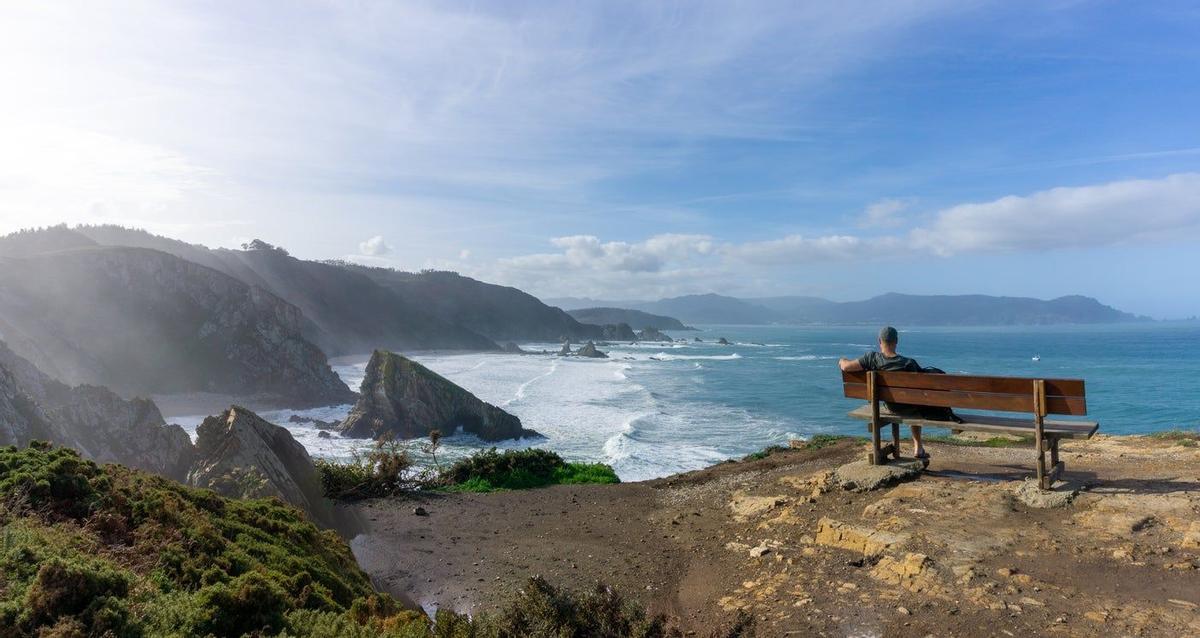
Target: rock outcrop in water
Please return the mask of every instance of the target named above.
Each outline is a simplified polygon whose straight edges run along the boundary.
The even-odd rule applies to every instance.
[[[88,458],[101,463],[118,463],[182,481],[192,460],[192,445],[186,432],[177,425],[167,425],[157,407],[151,400],[139,398],[125,400],[106,388],[95,386],[70,387],[45,375],[34,365],[0,343],[0,445],[24,446],[37,439],[76,449]]]
[[[670,342],[674,341],[671,337],[654,328],[646,328],[637,334],[638,339],[642,341],[657,342]]]
[[[486,441],[492,441],[529,436],[540,436],[536,432],[522,428],[519,418],[477,398],[469,392],[427,368],[400,355],[376,349],[367,367],[358,402],[342,425],[341,432],[344,436],[360,438],[392,436],[407,439],[427,436],[433,428],[450,435],[460,427]]]
[[[608,358],[607,354],[598,350],[595,344],[591,341],[589,341],[576,352],[576,356],[588,358]]]
[[[229,497],[244,498],[276,497],[305,511],[312,518],[328,526],[333,524],[331,512],[324,496],[319,476],[311,458],[303,446],[284,428],[270,423],[245,408],[232,406],[221,415],[207,417],[197,429],[196,460],[187,477],[187,483],[192,486],[208,488]]]

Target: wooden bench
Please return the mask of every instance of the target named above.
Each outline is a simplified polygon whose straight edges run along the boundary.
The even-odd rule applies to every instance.
[[[866,400],[869,404],[850,412],[848,416],[867,420],[873,444],[867,459],[873,464],[883,464],[888,455],[899,458],[899,424],[946,428],[958,431],[975,431],[1033,436],[1035,442],[1037,475],[1041,489],[1048,489],[1064,470],[1066,465],[1059,459],[1059,440],[1064,439],[1089,439],[1098,429],[1098,423],[1088,421],[1048,420],[1047,415],[1086,416],[1085,381],[1078,379],[1053,379],[872,371],[842,372],[845,397]],[[1029,413],[1031,417],[1017,418],[955,412],[964,422],[936,420],[893,414],[880,405],[881,401],[900,404],[994,411]],[[881,428],[891,423],[892,443],[881,445]],[[1045,455],[1048,448],[1051,470],[1047,471]]]

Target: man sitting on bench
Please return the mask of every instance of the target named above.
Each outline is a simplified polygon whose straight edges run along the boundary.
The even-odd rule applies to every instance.
[[[878,340],[880,351],[868,352],[856,360],[844,358],[839,359],[839,367],[843,372],[868,371],[893,371],[922,372],[922,368],[914,359],[900,355],[896,351],[898,340],[898,332],[894,327],[886,326],[879,331]],[[914,457],[920,459],[928,459],[929,455],[924,449],[921,438],[922,427],[910,426],[914,448]],[[904,406],[888,405],[889,410],[900,413]]]

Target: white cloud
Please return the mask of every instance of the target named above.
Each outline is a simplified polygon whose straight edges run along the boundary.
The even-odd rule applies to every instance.
[[[501,264],[517,270],[543,270],[556,272],[578,270],[635,273],[656,272],[661,270],[668,264],[711,254],[714,246],[711,238],[704,235],[665,234],[654,236],[642,242],[631,243],[618,241],[603,242],[595,236],[581,235],[553,238],[550,243],[562,250],[557,253],[538,254],[502,259]]]
[[[376,235],[360,243],[359,250],[361,255],[375,257],[381,257],[390,254],[392,250],[391,246],[387,244],[383,236]]]
[[[1194,235],[1200,228],[1200,173],[1182,173],[1156,179],[1127,180],[1089,186],[1052,188],[1025,196],[1008,196],[988,202],[957,205],[937,212],[931,225],[912,229],[909,236],[913,247],[941,255],[971,252],[1015,252],[1105,246]]]
[[[902,224],[903,220],[899,214],[909,208],[912,203],[908,200],[890,198],[871,203],[864,211],[858,224],[862,228],[896,227]]]
[[[1089,186],[1056,188],[1021,196],[1007,196],[988,202],[956,205],[931,213],[929,223],[883,235],[832,234],[809,236],[796,234],[763,241],[723,242],[706,235],[659,235],[637,242],[605,241],[590,235],[559,237],[550,241],[560,251],[501,259],[490,267],[472,266],[475,275],[526,288],[543,296],[589,296],[603,298],[651,297],[710,291],[735,292],[754,284],[768,290],[796,268],[816,269],[825,264],[886,261],[890,259],[1024,251],[1040,251],[1193,238],[1200,234],[1200,173],[1175,174],[1159,179],[1129,180]],[[876,216],[887,220],[900,208],[892,204],[880,205],[890,211]]]
[[[800,235],[791,235],[780,239],[729,245],[723,248],[724,254],[739,261],[759,265],[789,264],[828,260],[870,259],[874,257],[873,251],[875,247],[894,244],[894,240],[889,238],[867,239],[849,235],[833,235],[813,237],[807,237]]]

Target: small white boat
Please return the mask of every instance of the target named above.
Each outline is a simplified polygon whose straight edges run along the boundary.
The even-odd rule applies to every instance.
[[[1041,358],[1040,354],[1037,354],[1032,357],[1032,361],[1034,361],[1036,362],[1041,360]]]

